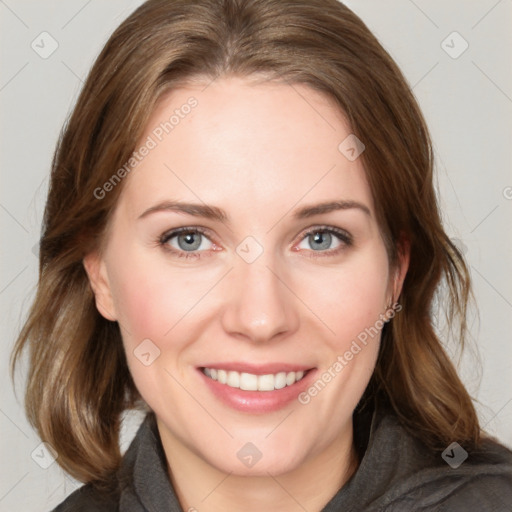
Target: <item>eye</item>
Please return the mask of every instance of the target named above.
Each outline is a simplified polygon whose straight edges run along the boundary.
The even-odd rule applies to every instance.
[[[160,238],[159,243],[179,257],[199,257],[200,255],[195,253],[201,251],[206,251],[212,249],[214,245],[202,229],[198,228],[185,227],[172,230],[163,234]]]
[[[326,253],[330,254],[337,253],[353,243],[351,235],[347,232],[338,228],[330,227],[318,227],[308,231],[303,235],[304,237],[300,244],[296,247],[303,249],[311,250],[315,252]]]

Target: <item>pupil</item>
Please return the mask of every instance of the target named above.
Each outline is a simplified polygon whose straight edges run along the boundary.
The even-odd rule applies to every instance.
[[[313,238],[314,244],[317,244],[316,249],[328,249],[330,245],[331,239],[331,235],[330,233],[322,232],[318,232],[313,235]]]
[[[193,233],[188,233],[178,237],[178,244],[182,250],[194,250],[198,248],[201,244],[200,239],[200,235]]]

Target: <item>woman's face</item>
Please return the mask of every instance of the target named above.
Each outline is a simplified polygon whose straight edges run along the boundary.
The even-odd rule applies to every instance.
[[[228,473],[261,475],[285,473],[305,464],[346,453],[352,442],[352,414],[375,368],[383,316],[397,287],[390,277],[386,250],[378,228],[372,198],[358,152],[344,118],[326,97],[306,86],[253,82],[233,77],[173,91],[158,105],[139,144],[139,158],[128,176],[111,221],[106,248],[102,255],[90,255],[85,262],[96,294],[98,310],[106,317],[119,322],[131,374],[141,395],[155,413],[164,446],[174,446]]]

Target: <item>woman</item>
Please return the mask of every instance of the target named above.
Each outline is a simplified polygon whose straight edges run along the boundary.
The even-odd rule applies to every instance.
[[[43,440],[52,446],[63,469],[86,484],[55,510],[267,510],[508,510],[512,501],[512,453],[482,432],[471,400],[437,337],[430,313],[438,286],[448,284],[448,316],[463,345],[470,283],[464,260],[443,230],[432,184],[432,150],[425,122],[399,69],[357,16],[337,1],[215,0],[149,0],[114,32],[92,69],[55,153],[40,250],[40,279],[37,297],[15,349],[14,363],[28,347],[31,363],[26,399],[27,414]],[[118,450],[121,413],[137,406],[148,413],[125,456]]]

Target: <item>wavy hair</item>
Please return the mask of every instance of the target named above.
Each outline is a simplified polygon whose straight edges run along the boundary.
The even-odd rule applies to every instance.
[[[105,229],[123,186],[122,181],[100,200],[95,193],[130,158],[159,99],[170,90],[197,79],[208,81],[224,76],[262,76],[285,83],[307,85],[333,99],[366,149],[361,155],[391,266],[396,265],[404,237],[410,245],[410,264],[399,300],[403,310],[384,327],[377,364],[366,393],[388,403],[408,430],[433,450],[443,449],[454,440],[469,448],[479,445],[482,434],[472,401],[435,330],[431,306],[441,283],[446,284],[449,319],[458,332],[457,342],[464,347],[470,281],[466,263],[443,229],[433,181],[433,149],[426,124],[410,88],[396,64],[359,17],[337,0],[150,0],[144,3],[115,30],[93,65],[73,110],[62,131],[53,159],[40,248],[38,291],[12,354],[13,373],[25,348],[30,359],[25,401],[27,416],[42,438],[56,450],[61,467],[82,482],[105,482],[120,463],[119,433],[122,412],[137,405],[140,398],[128,369],[118,325],[103,318],[98,312],[83,264],[84,256],[99,247],[105,237]]]

